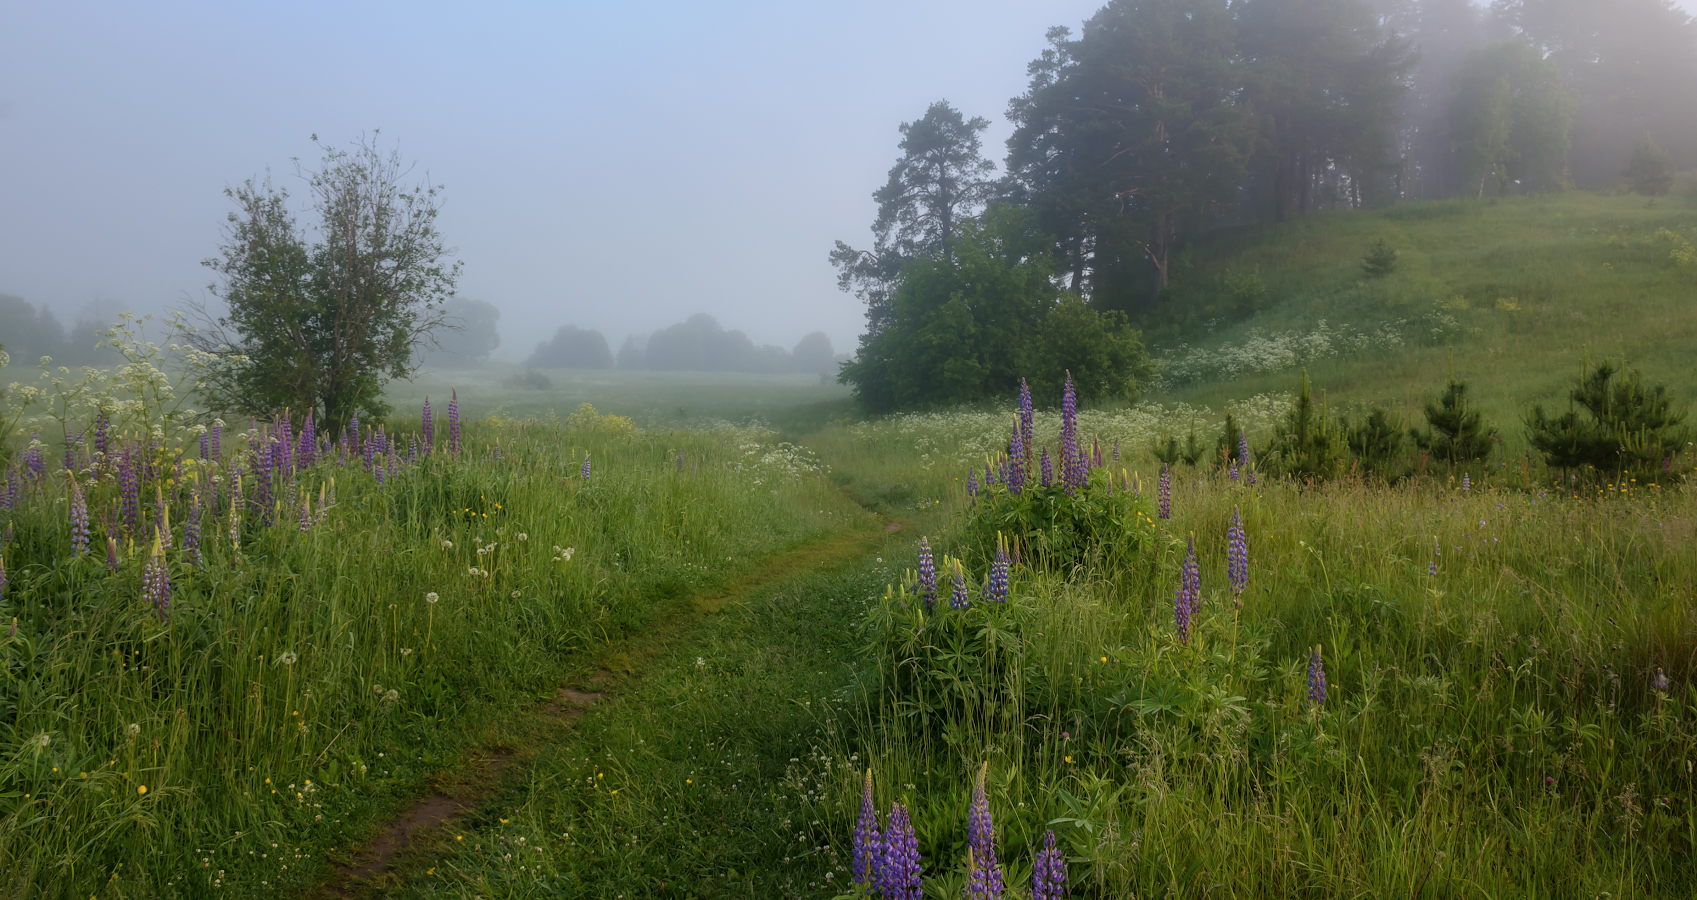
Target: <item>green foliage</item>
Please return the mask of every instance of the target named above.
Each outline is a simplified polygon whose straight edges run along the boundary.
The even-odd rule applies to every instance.
[[[550,340],[538,343],[535,350],[525,363],[526,367],[551,368],[609,369],[614,367],[614,359],[605,336],[596,330],[579,328],[574,325],[564,325],[559,328]]]
[[[1398,253],[1384,238],[1379,238],[1373,243],[1364,257],[1361,266],[1363,271],[1368,277],[1381,278],[1392,274],[1396,268]]]
[[[1029,376],[1034,390],[1057,393],[1067,371],[1072,370],[1081,400],[1135,397],[1152,369],[1137,334],[1120,314],[1096,311],[1055,288],[1045,239],[1034,231],[1031,214],[1018,208],[998,206],[988,211],[981,221],[961,225],[951,254],[915,259],[903,267],[886,326],[863,336],[858,358],[842,367],[841,381],[854,386],[856,400],[874,412],[942,406],[1008,396],[1017,390],[1020,376]]]
[[[1534,405],[1527,420],[1528,442],[1553,467],[1567,469],[1589,468],[1604,473],[1653,474],[1685,447],[1690,432],[1681,426],[1688,413],[1676,406],[1665,385],[1645,386],[1637,369],[1622,372],[1606,359],[1588,372],[1583,372],[1569,392],[1569,410],[1558,417],[1548,417],[1541,404]],[[1582,419],[1579,409],[1583,409],[1587,417]]]
[[[452,295],[460,271],[436,228],[440,187],[426,182],[406,189],[401,183],[408,171],[397,152],[381,152],[374,139],[347,150],[326,148],[319,170],[304,173],[318,220],[319,241],[309,244],[289,205],[289,192],[251,179],[225,193],[239,208],[230,214],[219,256],[203,261],[222,281],[208,288],[229,307],[213,327],[183,337],[208,354],[245,356],[249,364],[225,374],[210,373],[203,388],[224,411],[261,415],[284,409],[317,411],[320,428],[337,434],[359,409],[377,418],[389,411],[381,396],[384,383],[416,371],[416,345],[434,330],[448,324],[444,304]]]
[[[1242,430],[1234,414],[1227,412],[1222,430],[1215,443],[1213,462],[1222,468],[1227,468],[1233,461],[1245,466],[1253,461],[1241,459],[1240,437]]]
[[[1652,198],[1667,194],[1674,183],[1671,161],[1667,153],[1646,135],[1637,145],[1622,173],[1632,191]]]
[[[1069,492],[1058,482],[1046,488],[1030,482],[1017,494],[1001,483],[982,490],[965,518],[962,541],[986,566],[995,553],[999,538],[1005,538],[1021,560],[1038,567],[1060,570],[1083,564],[1122,565],[1125,560],[1147,551],[1152,521],[1147,501],[1114,484],[1106,471],[1097,470],[1087,486]]]
[[[1153,459],[1174,467],[1180,463],[1193,467],[1199,464],[1207,452],[1206,446],[1199,442],[1193,426],[1186,436],[1185,443],[1181,446],[1176,437],[1169,435],[1151,445],[1150,452]]]
[[[1483,413],[1472,407],[1468,397],[1468,382],[1456,380],[1453,376],[1447,382],[1445,391],[1435,404],[1429,401],[1422,405],[1427,424],[1424,429],[1410,431],[1410,435],[1420,449],[1429,453],[1436,459],[1452,464],[1483,460],[1490,456],[1498,439],[1497,429],[1485,423]]]
[[[490,302],[455,296],[449,299],[442,305],[442,326],[429,335],[420,364],[441,368],[453,368],[479,365],[487,361],[490,355],[500,344],[498,325],[500,310]]]
[[[1504,41],[1480,48],[1469,55],[1458,78],[1459,84],[1451,109],[1451,127],[1459,145],[1463,171],[1469,182],[1477,178],[1481,195],[1486,181],[1494,182],[1498,195],[1507,193],[1510,185],[1520,181],[1527,189],[1559,186],[1570,141],[1574,100],[1556,63],[1522,41]]]
[[[1340,458],[1346,451],[1323,405],[1316,405],[1312,397],[1309,377],[1304,369],[1298,392],[1289,411],[1262,455],[1262,464],[1270,473],[1300,479],[1323,479],[1335,474]]]

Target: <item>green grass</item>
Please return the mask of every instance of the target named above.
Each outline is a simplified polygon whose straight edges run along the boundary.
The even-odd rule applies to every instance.
[[[0,891],[9,896],[266,896],[320,880],[330,861],[346,860],[388,809],[456,770],[514,713],[551,694],[567,671],[624,637],[649,629],[675,601],[716,587],[771,553],[853,526],[862,514],[769,432],[730,428],[682,433],[581,430],[507,419],[468,428],[462,457],[432,456],[379,484],[356,465],[316,464],[276,490],[288,497],[269,526],[251,506],[240,516],[240,552],[230,543],[225,507],[203,519],[201,566],[192,565],[183,545],[191,484],[209,499],[211,483],[189,464],[181,477],[150,479],[143,492],[150,517],[159,496],[171,506],[174,546],[164,552],[174,588],[166,621],[142,597],[151,538],[120,533],[117,571],[107,570],[102,523],[118,509],[118,485],[83,472],[97,539],[94,552],[73,557],[64,475],[26,490],[16,508],[0,514],[7,587],[0,605],[0,668]],[[310,495],[317,519],[302,530],[296,508]],[[595,467],[588,483],[579,477],[585,452]],[[251,470],[244,481],[249,502],[257,489]]]
[[[1024,877],[1044,829],[1055,828],[1068,852],[1081,896],[1353,897],[1358,896],[1689,896],[1697,885],[1697,815],[1690,764],[1697,756],[1697,656],[1691,651],[1691,597],[1697,594],[1697,496],[1685,481],[1563,496],[1505,473],[1467,493],[1441,479],[1414,480],[1393,488],[1347,480],[1318,486],[1233,482],[1221,474],[1178,472],[1171,519],[1158,522],[1153,550],[1125,566],[1047,573],[1017,567],[1013,600],[1005,607],[919,617],[898,597],[876,604],[864,623],[858,696],[818,752],[823,758],[857,757],[872,768],[879,810],[898,800],[909,805],[931,876],[926,896],[955,896],[963,880],[966,807],[971,778],[985,761],[1009,883]],[[817,445],[838,476],[872,496],[903,482],[945,497],[947,513],[965,513],[956,468],[916,469],[916,446],[963,454],[979,415],[919,417],[827,433]],[[1204,599],[1194,640],[1179,642],[1172,623],[1177,570],[1192,535],[1200,555]],[[839,855],[848,853],[862,772],[813,767],[808,774],[836,784],[827,808]],[[1239,607],[1225,580],[1226,530],[1241,509],[1251,550],[1251,584]],[[1331,694],[1322,705],[1306,699],[1308,651],[1322,645]],[[1156,473],[1132,462],[1152,499]],[[955,551],[953,526],[932,543]],[[1671,682],[1665,693],[1651,686],[1659,668]]]
[[[1649,207],[1642,197],[1575,193],[1478,202],[1462,200],[1403,204],[1383,210],[1318,213],[1288,224],[1251,226],[1202,237],[1182,254],[1171,304],[1144,321],[1152,348],[1243,346],[1253,332],[1312,334],[1320,321],[1364,331],[1401,320],[1404,346],[1348,350],[1307,363],[1315,385],[1335,400],[1393,403],[1407,409],[1439,390],[1448,370],[1473,383],[1482,407],[1517,447],[1519,419],[1532,402],[1565,403],[1564,390],[1585,358],[1624,358],[1686,400],[1697,399],[1697,318],[1690,313],[1697,296],[1697,265],[1671,259],[1673,248],[1697,242],[1697,206],[1669,197]],[[1155,399],[1218,407],[1225,400],[1295,389],[1294,365],[1232,377],[1212,377],[1158,394]],[[1363,275],[1360,260],[1379,237],[1400,252],[1396,272],[1380,280]],[[1267,290],[1252,314],[1240,308],[1232,287],[1256,273]],[[1449,336],[1432,336],[1433,315],[1450,316],[1455,322]]]

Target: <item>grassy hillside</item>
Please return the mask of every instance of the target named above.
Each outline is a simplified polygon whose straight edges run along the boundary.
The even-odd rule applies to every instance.
[[[1293,388],[1299,365],[1306,365],[1318,386],[1336,400],[1415,403],[1439,387],[1452,357],[1456,375],[1472,382],[1489,416],[1502,425],[1512,448],[1520,443],[1518,420],[1529,403],[1558,401],[1584,356],[1626,358],[1655,381],[1666,381],[1682,400],[1697,399],[1697,283],[1697,204],[1666,197],[1651,206],[1641,197],[1573,193],[1501,200],[1412,203],[1381,210],[1320,213],[1290,224],[1245,227],[1217,233],[1188,247],[1177,262],[1171,298],[1142,323],[1151,349],[1163,357],[1166,383],[1154,399],[1221,406],[1224,400]],[[1374,241],[1382,238],[1397,251],[1396,269],[1384,278],[1368,278],[1360,263]]]

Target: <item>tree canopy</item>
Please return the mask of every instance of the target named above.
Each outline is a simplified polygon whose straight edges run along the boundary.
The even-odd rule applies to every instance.
[[[321,425],[338,432],[358,409],[378,418],[389,410],[381,398],[384,383],[415,371],[420,347],[432,333],[448,324],[445,303],[452,297],[460,268],[436,227],[441,188],[426,179],[410,186],[403,184],[411,170],[396,151],[380,149],[375,135],[344,150],[323,145],[319,169],[299,171],[308,188],[307,210],[315,220],[311,234],[297,222],[287,189],[274,187],[268,177],[225,190],[238,209],[229,214],[220,254],[203,262],[220,277],[208,290],[228,306],[212,328],[187,336],[209,353],[245,355],[249,363],[207,386],[214,401],[225,411],[262,415],[288,408],[299,414],[314,410]]]

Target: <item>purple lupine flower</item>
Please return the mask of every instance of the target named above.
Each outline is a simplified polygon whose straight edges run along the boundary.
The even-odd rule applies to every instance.
[[[349,425],[343,435],[350,440],[350,448],[356,455],[361,453],[361,431],[358,412],[356,408],[352,413]]]
[[[1251,468],[1252,459],[1246,432],[1245,430],[1240,429],[1238,448],[1238,462],[1245,469]]]
[[[366,437],[360,441],[362,465],[367,473],[373,473],[375,456],[380,447],[381,437],[381,430]]]
[[[987,489],[996,483],[996,479],[994,470],[992,464],[987,460],[986,466],[984,474],[983,486]]]
[[[1009,444],[1009,452],[1007,484],[1012,494],[1021,494],[1026,480],[1028,455],[1021,430],[1020,422],[1016,418]]]
[[[310,466],[315,460],[317,445],[314,416],[314,411],[309,408],[305,417],[296,455],[298,463],[301,467]]]
[[[44,477],[45,471],[45,464],[41,450],[42,446],[38,433],[32,432],[30,436],[30,440],[23,459],[23,467],[27,478],[38,481]]]
[[[416,464],[419,453],[419,442],[416,435],[411,437],[409,441],[410,445],[408,460],[409,465]]]
[[[137,467],[136,455],[134,451],[119,451],[118,476],[120,488],[120,508],[125,532],[132,535],[138,532],[140,527],[140,507],[139,502],[140,474]]]
[[[422,423],[421,428],[424,451],[428,455],[433,444],[434,432],[433,413],[427,395],[422,406]]]
[[[891,808],[883,838],[883,854],[878,863],[875,885],[883,900],[923,900],[922,867],[916,836],[906,809],[901,803],[894,803]]]
[[[862,804],[859,817],[853,834],[852,879],[855,884],[871,888],[879,877],[879,865],[882,855],[882,843],[878,830],[872,792],[872,774],[869,768],[864,781]]]
[[[198,487],[192,487],[190,493],[190,506],[184,526],[185,535],[184,549],[190,564],[198,568],[201,563],[200,543],[202,510],[200,493]]]
[[[1228,480],[1235,481],[1239,480],[1239,465],[1236,459],[1232,459],[1229,463],[1228,472]]]
[[[1096,468],[1100,468],[1104,466],[1105,462],[1099,436],[1094,436],[1092,440],[1092,452],[1091,457],[1092,467]]]
[[[1034,438],[1034,408],[1029,387],[1022,377],[1019,404],[1020,430],[1023,445],[1027,454],[1031,453],[1035,443]]]
[[[73,555],[79,557],[88,550],[89,538],[89,517],[86,499],[76,479],[72,477],[71,481],[72,493],[70,509]]]
[[[981,768],[975,784],[969,812],[969,853],[971,868],[967,893],[972,900],[1001,900],[1005,887],[995,848],[995,832],[986,792],[987,762]]]
[[[221,459],[221,442],[222,420],[215,420],[211,430],[211,440],[210,445],[211,459],[216,460]]]
[[[156,540],[152,553],[143,575],[143,599],[152,604],[161,622],[168,620],[170,603],[171,585],[168,570],[160,543]]]
[[[1656,691],[1665,693],[1669,690],[1670,684],[1668,677],[1662,669],[1658,667],[1651,684],[1652,688]]]
[[[1120,440],[1116,437],[1113,444],[1112,453],[1112,460],[1116,462],[1120,461]]]
[[[3,555],[0,555],[0,600],[3,600],[6,587],[8,583],[7,577],[5,571]]]
[[[1055,835],[1052,829],[1046,832],[1044,840],[1044,849],[1037,854],[1034,862],[1031,900],[1061,900],[1065,897],[1068,880],[1066,859],[1063,853],[1057,849]]]
[[[110,571],[115,572],[119,569],[120,563],[118,555],[118,547],[116,538],[109,535],[107,538],[107,564]]]
[[[1081,484],[1080,473],[1082,469],[1081,450],[1078,443],[1076,418],[1077,412],[1076,393],[1068,370],[1065,379],[1063,396],[1060,444],[1061,482],[1069,495]]]
[[[1232,592],[1240,597],[1247,588],[1249,569],[1246,532],[1243,526],[1239,510],[1234,507],[1234,515],[1228,535],[1228,575]]]
[[[74,470],[75,464],[76,448],[82,439],[82,435],[72,435],[67,426],[63,463],[63,468],[67,471]]]
[[[935,565],[931,549],[926,538],[922,537],[920,544],[918,571],[920,594],[927,612],[932,612],[937,594]]]
[[[998,603],[1005,603],[1008,597],[1010,588],[1010,572],[1011,564],[1005,541],[999,539],[997,552],[990,570],[988,582],[984,596],[991,601]]]
[[[0,508],[9,509],[14,508],[19,490],[17,479],[13,470],[9,469],[5,471],[6,485],[6,490],[0,494]]]
[[[209,459],[210,443],[210,436],[208,432],[202,431],[199,436],[199,458],[203,460]]]
[[[1175,624],[1180,642],[1188,643],[1192,634],[1193,617],[1199,605],[1200,589],[1199,567],[1192,536],[1181,570],[1180,584],[1175,597]]]
[[[109,429],[109,418],[106,411],[102,410],[97,413],[95,421],[95,431],[94,444],[95,450],[104,460],[108,451]]]
[[[1438,558],[1441,554],[1441,543],[1435,535],[1434,540],[1434,546],[1433,557],[1429,562],[1428,575],[1432,577],[1436,576],[1438,572]]]
[[[457,389],[453,389],[448,409],[449,427],[449,454],[455,456],[459,454],[461,446],[461,426],[457,401]]]
[[[1464,473],[1461,489],[1463,493],[1470,493],[1471,487],[1470,475],[1468,473]]]
[[[1322,647],[1318,644],[1312,649],[1308,675],[1308,699],[1313,703],[1317,704],[1324,703],[1327,698],[1327,681],[1323,666]]]
[[[1164,463],[1158,484],[1158,517],[1163,520],[1170,519],[1171,513],[1171,478],[1170,467]]]
[[[978,491],[978,486],[975,469],[969,469],[966,489],[970,499],[975,502]]]
[[[950,600],[950,607],[956,610],[964,610],[970,607],[970,601],[963,567],[957,559],[953,567],[953,583]]]
[[[583,481],[588,482],[591,476],[591,464],[589,455],[586,453],[582,464],[581,473],[581,477]]]
[[[272,521],[274,498],[273,491],[272,468],[270,458],[272,444],[266,444],[255,468],[254,505],[258,507],[261,525],[270,525]]]
[[[1040,456],[1040,485],[1045,488],[1051,487],[1053,480],[1053,466],[1046,446],[1042,448]]]

